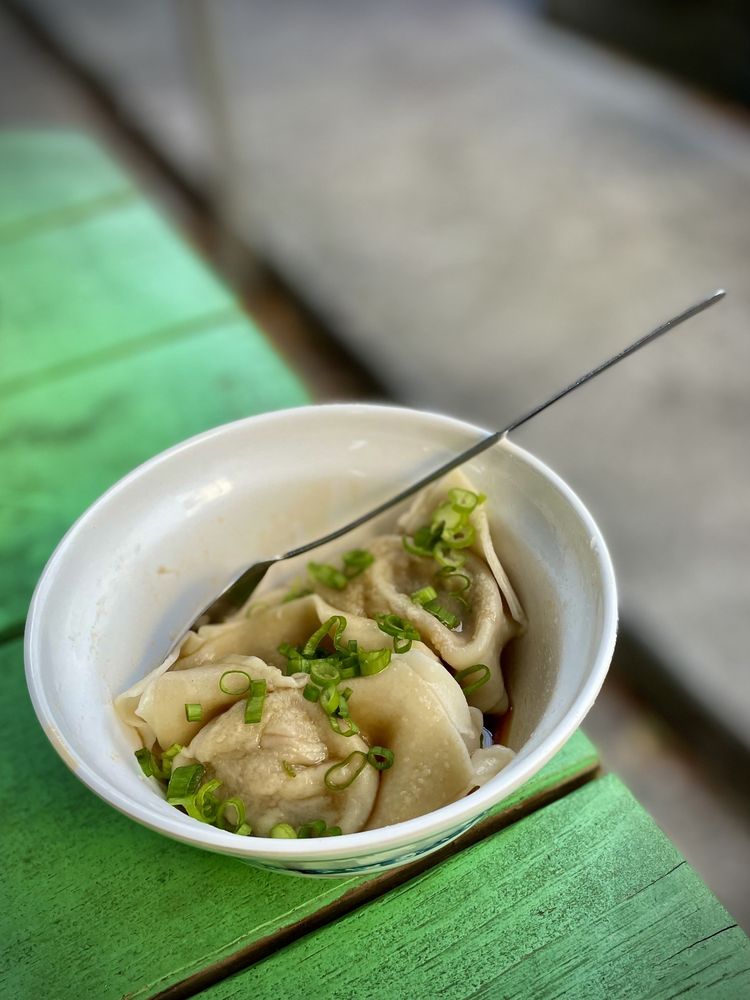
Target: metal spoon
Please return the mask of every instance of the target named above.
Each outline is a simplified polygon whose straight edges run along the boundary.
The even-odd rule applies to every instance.
[[[198,614],[191,617],[181,636],[196,622],[221,620],[247,600],[272,566],[282,561],[310,552],[318,547],[338,539],[410,497],[433,482],[492,446],[502,438],[581,386],[665,333],[706,309],[724,297],[726,293],[720,289],[660,325],[512,422],[502,430],[492,433],[391,498],[343,526],[315,540],[284,553],[254,563],[229,584],[222,593]]]

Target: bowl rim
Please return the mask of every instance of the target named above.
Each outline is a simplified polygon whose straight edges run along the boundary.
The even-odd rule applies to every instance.
[[[388,404],[341,402],[309,405],[272,411],[232,421],[191,436],[145,461],[114,483],[76,519],[53,551],[34,589],[25,627],[24,652],[26,682],[40,726],[65,764],[88,788],[114,808],[152,830],[190,845],[252,860],[286,861],[339,860],[346,854],[353,859],[412,846],[427,838],[471,826],[492,807],[505,799],[541,769],[574,733],[591,707],[606,677],[615,645],[618,620],[617,587],[611,558],[605,541],[593,517],[573,489],[543,461],[505,436],[487,451],[503,447],[550,482],[566,500],[589,533],[602,586],[602,634],[589,672],[575,701],[539,746],[515,768],[517,758],[502,771],[512,777],[499,798],[489,782],[464,798],[426,814],[387,827],[329,838],[290,840],[256,837],[243,838],[193,820],[174,809],[174,818],[160,814],[112,787],[68,742],[58,728],[39,668],[41,658],[39,646],[46,606],[58,567],[91,517],[117,495],[157,467],[220,436],[281,419],[320,419],[327,413],[342,411],[373,416],[384,411],[407,418],[424,418],[438,430],[440,426],[481,436],[491,433],[480,426],[438,412]]]

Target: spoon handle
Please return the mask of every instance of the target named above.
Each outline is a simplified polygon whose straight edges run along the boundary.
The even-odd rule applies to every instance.
[[[284,559],[300,555],[340,538],[384,512],[395,506],[430,484],[489,448],[510,432],[516,429],[561,399],[667,332],[708,308],[723,298],[726,293],[720,289],[667,320],[617,353],[601,363],[518,418],[499,431],[493,432],[413,484],[351,522],[312,542],[307,543],[284,554]]]

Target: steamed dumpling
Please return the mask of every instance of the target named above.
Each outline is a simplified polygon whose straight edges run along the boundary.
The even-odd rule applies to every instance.
[[[480,747],[480,736],[470,709],[457,682],[437,661],[413,650],[394,658],[386,670],[372,677],[355,678],[347,682],[353,692],[348,703],[351,712],[368,744],[386,746],[394,752],[394,766],[381,774],[380,791],[366,828],[374,829],[407,820],[439,808],[455,801],[497,773],[514,755],[509,751],[489,762]]]
[[[410,622],[419,632],[422,638],[452,668],[460,670],[478,663],[486,664],[490,671],[490,678],[470,696],[470,703],[483,711],[504,712],[508,707],[500,665],[500,654],[504,645],[515,633],[515,625],[505,612],[497,583],[484,561],[469,553],[460,571],[470,579],[470,605],[467,610],[446,593],[439,593],[441,604],[461,617],[461,628],[453,631],[410,598],[417,589],[435,584],[435,561],[406,553],[400,536],[383,536],[370,543],[369,550],[376,560],[367,571],[343,592],[339,602],[345,612],[364,612],[370,616],[391,612]]]
[[[526,617],[520,602],[497,555],[491,535],[487,514],[486,503],[475,508],[470,517],[470,521],[475,530],[475,539],[469,550],[484,559],[494,576],[506,603],[511,617],[519,627],[520,632],[526,624]],[[477,491],[465,474],[459,470],[453,470],[439,481],[422,491],[408,510],[398,521],[399,530],[405,534],[411,535],[425,523],[429,523],[436,507],[444,500],[451,489],[461,489],[476,493]]]
[[[247,819],[256,835],[267,836],[276,823],[288,823],[295,827],[323,818],[328,826],[339,826],[344,834],[363,830],[372,811],[379,787],[379,773],[367,763],[349,787],[341,791],[330,791],[325,784],[325,775],[332,766],[345,759],[354,751],[367,752],[368,747],[359,736],[343,737],[332,730],[322,709],[304,698],[299,689],[279,688],[266,695],[261,722],[254,724],[244,723],[244,702],[235,705],[204,726],[174,763],[176,767],[198,761],[207,767],[207,776],[222,781],[221,796],[239,796],[245,804]],[[288,772],[285,764],[296,773],[293,778]]]
[[[236,670],[243,671],[253,680],[265,680],[269,691],[286,688],[304,687],[307,679],[305,675],[285,676],[277,667],[269,665],[257,657],[229,654],[218,662],[196,666],[190,669],[171,669],[154,671],[148,684],[141,684],[137,703],[133,704],[132,689],[117,700],[116,704],[121,716],[141,734],[145,745],[151,746],[155,739],[164,750],[177,742],[184,746],[193,738],[205,723],[242,697],[222,692],[220,685],[221,676],[227,671]],[[187,722],[184,706],[189,703],[202,705],[202,717],[200,722]]]

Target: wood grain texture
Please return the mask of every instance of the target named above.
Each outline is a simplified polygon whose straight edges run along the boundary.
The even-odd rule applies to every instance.
[[[664,1000],[685,994],[735,1000],[750,995],[750,942],[620,782],[611,776],[593,782],[467,850],[337,922],[298,941],[233,978],[222,981],[200,995],[208,1000],[294,995],[331,1000],[392,1000],[397,997],[502,998],[540,998]]]
[[[71,775],[46,741],[25,692],[20,641],[0,646],[0,724],[6,750],[0,758],[0,780],[6,790],[2,831],[3,864],[0,882],[4,905],[0,919],[3,957],[0,961],[0,995],[11,997],[53,997],[57,1000],[106,1000],[123,996],[147,997],[231,956],[255,941],[271,942],[285,928],[297,937],[322,910],[326,919],[334,919],[340,911],[334,906],[366,879],[312,880],[271,874],[166,839],[142,827],[105,805]],[[516,806],[525,796],[528,806],[547,788],[558,786],[561,779],[591,765],[592,747],[579,733],[533,781],[513,797]]]
[[[243,319],[164,343],[155,339],[153,348],[54,379],[0,401],[0,464],[5,472],[0,486],[0,630],[23,620],[34,583],[59,538],[79,514],[116,480],[143,461],[167,447],[202,430],[233,419],[307,402],[306,392],[272,350]]]
[[[0,243],[38,229],[58,225],[67,220],[95,210],[98,206],[137,195],[134,185],[101,149],[81,133],[59,130],[18,129],[0,132]]]
[[[128,204],[104,207],[93,216],[39,231],[9,243],[0,243],[0,294],[3,304],[0,349],[0,386],[6,395],[34,384],[41,373],[67,372],[79,360],[101,357],[127,343],[139,348],[163,331],[202,325],[240,313],[230,295],[144,201],[138,200]]]

